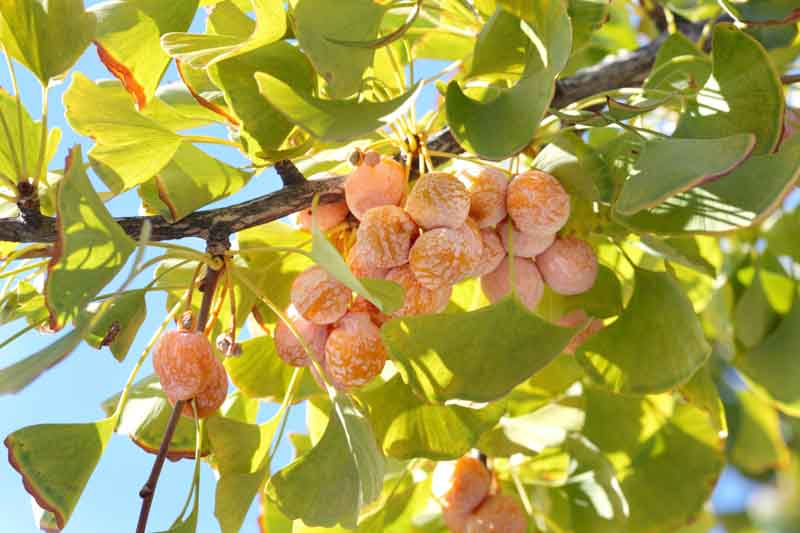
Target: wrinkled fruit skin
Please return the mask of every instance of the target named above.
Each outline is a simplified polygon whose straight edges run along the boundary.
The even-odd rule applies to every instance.
[[[519,299],[528,309],[533,310],[537,306],[543,295],[544,287],[542,279],[536,264],[530,259],[518,257],[514,257],[514,286]],[[512,286],[510,282],[509,258],[507,255],[494,271],[481,278],[481,285],[484,293],[491,303],[496,303],[511,292]]]
[[[425,287],[433,289],[454,284],[460,280],[463,276],[468,275],[477,263],[482,252],[482,246],[477,249],[477,254],[474,246],[465,242],[465,233],[462,229],[438,228],[424,232],[414,244],[409,255],[409,262],[416,279]]]
[[[213,414],[224,402],[227,396],[228,388],[228,376],[222,363],[215,359],[215,364],[212,369],[211,376],[206,386],[201,389],[194,398],[196,404],[197,414],[200,419],[206,418]],[[194,418],[194,413],[191,403],[189,401],[183,405],[181,413],[184,417]],[[169,397],[170,404],[174,405],[176,403]]]
[[[440,172],[433,172],[421,176],[415,184],[406,202],[406,211],[418,226],[425,230],[440,228],[458,228],[466,222],[470,208],[470,194],[460,180],[451,174]]]
[[[526,516],[524,511],[514,498],[501,494],[497,494],[488,497],[474,512],[467,520],[464,533],[526,533],[528,525]]]
[[[566,223],[570,214],[570,198],[557,179],[549,174],[535,170],[523,173],[515,177],[509,185],[507,195],[507,212],[520,232],[544,235],[557,233]]]
[[[513,255],[521,257],[534,258],[546,250],[552,245],[556,238],[555,234],[524,233],[517,230],[509,219],[499,225],[497,229],[506,251],[511,254],[513,248]]]
[[[381,373],[387,358],[378,327],[371,321],[369,315],[362,313],[348,313],[337,325],[330,334],[326,343],[325,354],[325,367],[328,375],[336,388],[343,390],[350,390],[367,384]]]
[[[372,266],[369,261],[370,253],[366,246],[357,244],[351,248],[347,256],[347,264],[351,271],[356,277],[361,278],[383,279],[390,269]]]
[[[292,285],[290,296],[291,302],[303,318],[317,325],[324,325],[333,323],[340,319],[346,312],[351,300],[351,290],[331,276],[320,267],[315,266],[308,269],[296,277]]]
[[[506,251],[496,231],[489,229],[485,229],[481,231],[481,239],[483,244],[481,258],[477,266],[472,273],[473,276],[481,277],[496,270],[506,255]]]
[[[454,513],[470,513],[479,506],[489,494],[492,480],[491,474],[481,461],[472,457],[462,457],[456,463],[452,475],[450,488],[444,496],[444,507]]]
[[[452,291],[451,285],[444,285],[433,288],[428,288],[420,283],[408,265],[404,265],[391,270],[385,278],[402,286],[405,292],[404,305],[392,314],[398,317],[440,313],[448,306]]]
[[[390,205],[400,205],[405,195],[407,186],[406,175],[404,168],[401,164],[391,159],[382,159],[377,165],[373,166],[363,163],[356,168],[346,179],[344,185],[346,202],[350,211],[360,220],[367,211],[375,207]]]
[[[390,268],[407,263],[412,240],[418,230],[416,225],[410,217],[400,208],[396,206],[382,206],[368,210],[362,220],[357,232],[357,245],[365,265],[376,268]]]
[[[545,281],[554,292],[564,295],[574,295],[583,293],[592,288],[596,280],[598,272],[598,261],[593,249],[587,242],[573,237],[557,239],[550,248],[536,258],[536,262]]]
[[[490,167],[483,167],[478,170],[474,169],[467,169],[459,171],[457,175],[462,181],[467,183],[470,199],[470,207],[469,216],[474,219],[480,228],[492,227],[501,222],[507,216],[506,198],[509,182],[508,177],[500,170]]]
[[[316,213],[317,221],[320,231],[327,232],[346,220],[349,210],[345,201],[341,200],[333,203],[320,203],[317,207]],[[305,231],[311,232],[312,226],[312,209],[310,208],[297,213],[297,224]]]
[[[274,335],[275,348],[278,355],[283,361],[292,366],[301,367],[310,365],[310,360],[302,345],[289,328],[283,321],[279,321],[276,327]],[[286,313],[296,331],[302,338],[306,345],[315,355],[318,361],[322,361],[324,357],[324,350],[328,335],[328,327],[315,324],[302,318],[291,305]]]
[[[215,366],[218,362],[214,355],[210,341],[200,332],[179,329],[166,332],[160,339],[155,349],[153,360],[155,371],[159,378],[163,391],[171,401],[186,400],[193,398],[203,389],[212,377]]]

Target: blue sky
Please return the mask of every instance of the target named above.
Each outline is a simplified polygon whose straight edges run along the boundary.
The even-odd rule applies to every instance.
[[[148,314],[127,360],[120,364],[106,351],[98,351],[84,345],[16,396],[0,396],[0,438],[23,426],[42,423],[85,422],[103,418],[100,402],[119,391],[126,380],[138,355],[165,315],[164,297],[151,292],[147,298]],[[113,436],[76,509],[66,530],[86,533],[133,530],[139,510],[138,492],[146,478],[154,458],[122,436]],[[185,460],[177,463],[167,463],[162,474],[150,519],[151,531],[168,528],[182,504],[191,482],[193,463]],[[23,489],[19,476],[3,459],[0,464],[0,531],[11,533],[37,532],[32,519],[30,496]],[[50,91],[50,125],[61,128],[64,137],[51,168],[60,168],[69,147],[81,142],[85,154],[92,145],[90,140],[76,136],[64,119],[61,98],[70,81],[70,77]],[[732,471],[723,476],[724,482],[717,492],[716,503],[724,510],[736,510],[743,505],[749,485]],[[219,531],[213,515],[213,473],[205,465],[202,470],[199,533]],[[53,341],[51,336],[30,335],[0,351],[0,368],[9,365]],[[269,170],[256,177],[241,191],[218,205],[232,203],[266,193],[278,187],[279,181],[273,171]],[[33,116],[37,117],[41,108],[39,86],[33,77],[18,66],[24,103]],[[94,47],[90,47],[75,67],[92,79],[110,77],[97,59]],[[112,213],[118,216],[137,214],[140,200],[133,191],[108,203]],[[304,431],[304,408],[295,408],[290,418],[289,431]],[[238,164],[243,160],[230,152],[206,146],[213,155]],[[285,443],[280,449],[275,466],[285,464],[291,457],[290,447]],[[255,517],[258,510],[253,506],[242,532],[256,532]],[[21,329],[20,323],[0,328],[0,340]],[[9,74],[3,67],[0,71],[0,85],[10,90]],[[434,95],[429,90],[419,107],[429,109]],[[171,67],[164,81],[178,80],[177,74]],[[264,419],[273,411],[272,406],[263,406],[261,415]],[[193,31],[202,30],[202,22],[199,18],[194,25]],[[153,370],[148,361],[140,377]],[[100,3],[95,0],[87,0],[86,5]],[[430,75],[422,68],[421,76]]]

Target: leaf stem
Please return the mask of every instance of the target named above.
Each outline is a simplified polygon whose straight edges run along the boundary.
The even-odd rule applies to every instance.
[[[33,188],[36,191],[40,182],[46,175],[46,157],[48,134],[48,107],[49,85],[44,85],[42,89],[42,107],[41,130],[41,135],[39,151],[37,162],[36,173],[34,177]]]
[[[196,135],[186,135],[182,137],[185,141],[194,143],[205,144],[213,144],[227,146],[232,147],[237,149],[241,149],[241,146],[237,143],[228,140],[210,136]]]

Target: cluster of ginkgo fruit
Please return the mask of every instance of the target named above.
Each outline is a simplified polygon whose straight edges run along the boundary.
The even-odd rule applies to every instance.
[[[492,474],[480,460],[466,455],[455,462],[439,463],[434,473],[433,484],[434,495],[439,501],[442,507],[442,514],[444,522],[453,533],[524,533],[528,530],[525,512],[514,498],[499,492],[497,483]]]
[[[319,205],[314,214],[320,231],[330,231],[352,216],[358,223],[354,244],[344,250],[350,270],[359,278],[385,279],[401,285],[405,292],[404,304],[391,315],[398,317],[442,312],[449,303],[453,285],[470,277],[480,277],[483,292],[493,304],[515,289],[520,301],[532,311],[542,298],[545,282],[556,294],[575,295],[591,289],[597,277],[598,260],[590,244],[577,238],[556,236],[570,217],[570,197],[555,176],[534,169],[512,177],[494,167],[465,168],[454,173],[430,172],[419,177],[409,193],[405,166],[375,152],[366,152],[344,182],[345,200]],[[351,290],[317,265],[297,275],[291,290],[291,307],[286,311],[292,326],[281,322],[274,333],[277,352],[284,361],[297,367],[310,365],[309,350],[335,387],[346,390],[362,386],[381,374],[387,354],[378,328],[390,318],[361,296],[354,299]],[[561,318],[560,325],[577,326],[589,319],[583,311],[575,311]],[[596,321],[571,342],[568,352],[600,326]],[[312,213],[310,209],[300,213],[297,220],[303,229],[311,229]]]

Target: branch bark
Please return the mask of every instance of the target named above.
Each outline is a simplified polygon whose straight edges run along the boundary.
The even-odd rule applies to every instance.
[[[338,177],[312,181],[301,180],[302,175],[291,162],[280,161],[275,166],[284,182],[284,187],[272,193],[228,207],[196,212],[173,224],[159,216],[141,217],[123,217],[115,219],[129,236],[137,239],[146,220],[152,225],[152,241],[162,241],[192,237],[216,239],[225,232],[229,234],[276,220],[309,207],[315,195],[320,194],[322,203],[340,200],[343,196],[342,184],[344,177]],[[555,96],[550,107],[562,108],[584,98],[600,92],[639,84],[653,65],[658,50],[667,36],[663,35],[652,42],[632,52],[579,71],[575,75],[557,81]],[[0,241],[17,242],[54,242],[57,236],[55,218],[42,216],[34,225],[28,218],[0,218]],[[431,150],[456,154],[465,152],[448,129],[428,139],[428,146]],[[703,26],[688,24],[680,29],[690,37],[696,37]],[[436,165],[444,161],[434,159]]]

